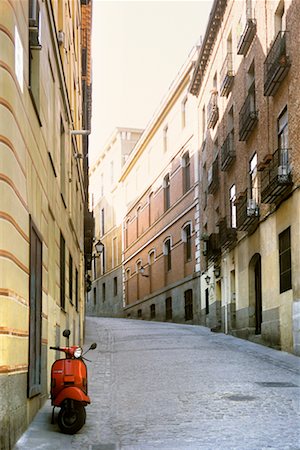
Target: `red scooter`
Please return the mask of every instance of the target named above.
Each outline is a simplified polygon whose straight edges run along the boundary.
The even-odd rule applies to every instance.
[[[51,373],[51,404],[53,405],[52,420],[54,424],[54,411],[55,407],[61,407],[58,417],[58,424],[61,431],[67,434],[74,434],[80,430],[85,423],[86,415],[85,406],[90,403],[90,399],[87,393],[87,369],[84,361],[82,348],[77,346],[69,346],[69,342],[70,330],[64,330],[63,335],[67,340],[67,347],[49,347],[51,349],[64,352],[66,357],[55,361],[52,366]],[[88,351],[96,348],[97,344],[93,343],[90,347],[84,354]]]

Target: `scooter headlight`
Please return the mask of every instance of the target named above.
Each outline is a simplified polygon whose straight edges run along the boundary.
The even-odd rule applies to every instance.
[[[74,351],[74,357],[76,358],[80,358],[82,355],[83,350],[81,349],[83,348],[79,347]]]

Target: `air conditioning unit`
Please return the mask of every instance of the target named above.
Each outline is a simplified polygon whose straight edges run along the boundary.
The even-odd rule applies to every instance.
[[[257,217],[259,214],[259,209],[257,203],[254,199],[249,199],[247,205],[247,216],[250,217]]]
[[[283,165],[278,166],[278,181],[282,183],[288,182],[289,181],[290,169],[289,165],[287,164]]]

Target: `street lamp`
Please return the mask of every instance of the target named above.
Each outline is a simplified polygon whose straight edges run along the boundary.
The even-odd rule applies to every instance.
[[[103,252],[104,248],[104,244],[99,240],[95,243],[96,254],[95,257],[99,257],[102,252]]]
[[[139,270],[140,274],[145,277],[149,277],[149,275],[147,274],[145,274],[145,269],[142,265]]]
[[[209,285],[211,277],[208,275],[205,277],[205,280],[207,284],[208,285]]]

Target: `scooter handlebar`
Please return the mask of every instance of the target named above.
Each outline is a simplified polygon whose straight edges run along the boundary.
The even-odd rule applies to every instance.
[[[49,349],[58,350],[62,350],[58,347],[56,347],[50,346]]]

